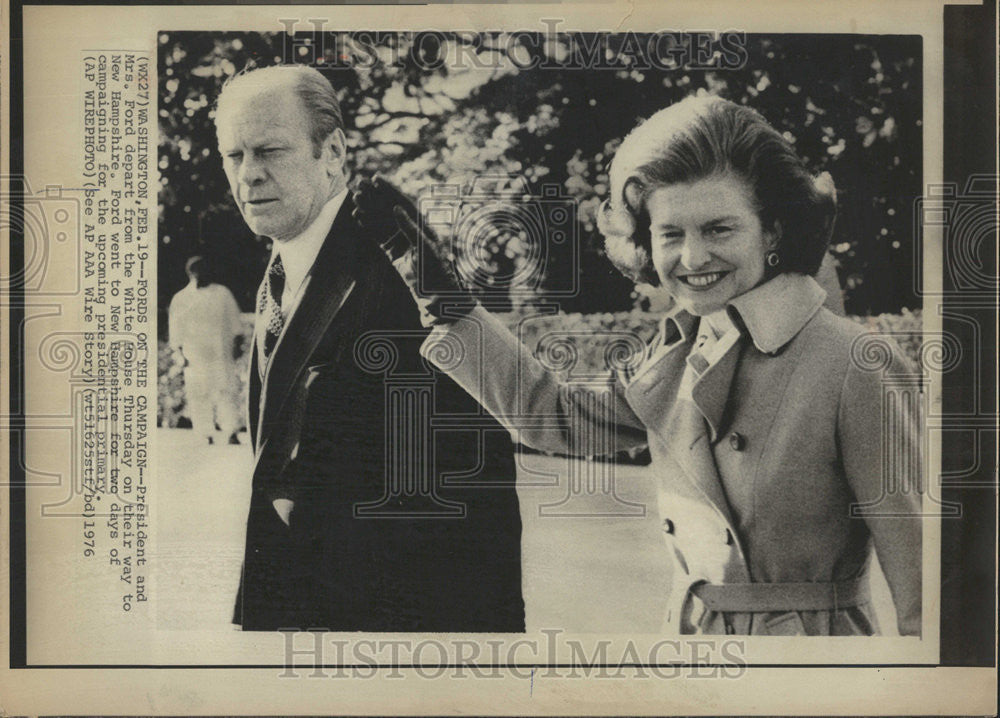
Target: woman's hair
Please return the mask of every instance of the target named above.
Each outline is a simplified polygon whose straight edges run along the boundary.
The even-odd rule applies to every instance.
[[[832,178],[825,172],[814,178],[788,141],[754,110],[715,96],[691,96],[654,114],[625,137],[610,166],[610,195],[598,212],[598,225],[605,238],[607,255],[622,273],[636,281],[659,285],[659,281],[651,261],[651,240],[646,202],[651,191],[666,185],[692,182],[729,171],[743,178],[752,190],[763,229],[770,231],[780,228],[776,250],[781,262],[774,271],[816,274],[828,246],[836,212],[836,194]]]

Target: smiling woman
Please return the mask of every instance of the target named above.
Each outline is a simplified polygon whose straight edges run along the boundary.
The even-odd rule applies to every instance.
[[[673,587],[664,607],[667,632],[784,635],[871,635],[879,632],[870,597],[868,567],[874,549],[890,586],[901,635],[921,633],[921,475],[918,420],[912,405],[882,400],[884,379],[913,376],[907,361],[889,338],[866,336],[864,329],[824,307],[826,293],[813,278],[825,254],[836,210],[831,178],[811,176],[789,143],[755,111],[717,97],[691,97],[654,115],[625,139],[610,166],[610,197],[599,214],[610,256],[628,276],[660,286],[676,300],[642,359],[618,374],[611,391],[585,395],[569,390],[494,317],[480,307],[442,317],[439,303],[417,291],[418,262],[441,264],[435,252],[402,248],[398,233],[387,250],[435,330],[424,345],[424,354],[450,374],[523,443],[546,452],[571,453],[589,445],[586,436],[611,434],[614,450],[649,445]],[[364,190],[384,198],[357,202],[376,218],[408,202],[378,181]],[[415,208],[394,211],[408,245],[433,247],[436,240],[414,223]],[[876,370],[856,357],[858,346],[872,340],[884,350],[886,362]],[[462,346],[463,358],[440,348]],[[883,456],[895,457],[892,467],[883,465]]]
[[[664,278],[652,262],[652,231],[671,218],[660,218],[651,225],[652,195],[660,193],[657,210],[681,211],[679,200],[686,200],[688,207],[706,211],[710,205],[723,214],[749,211],[758,220],[770,253],[759,253],[767,265],[764,272],[769,278],[782,271],[815,275],[826,253],[836,214],[836,193],[832,178],[825,172],[813,178],[789,142],[754,110],[713,96],[690,97],[653,115],[630,134],[619,149],[610,170],[611,196],[602,206],[598,219],[609,257],[625,275],[659,286]],[[683,197],[662,197],[664,190],[677,195],[698,182],[703,186]],[[763,279],[763,275],[731,296],[747,291]],[[715,196],[720,190],[728,192],[725,198]],[[722,215],[705,221],[730,218]]]
[[[776,233],[764,230],[754,204],[752,190],[738,174],[728,172],[692,182],[657,187],[650,195],[647,205],[651,226],[652,263],[664,287],[682,308],[698,317],[723,310],[729,300],[757,286],[764,279],[766,254],[776,246]]]

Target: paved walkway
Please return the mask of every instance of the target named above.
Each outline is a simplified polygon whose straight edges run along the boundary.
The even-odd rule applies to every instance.
[[[662,618],[662,603],[670,578],[657,518],[653,483],[643,467],[619,466],[614,470],[618,498],[636,505],[631,509],[597,491],[566,504],[568,460],[534,455],[521,457],[518,488],[523,524],[523,579],[529,632],[555,627],[569,633],[657,633]],[[161,628],[200,630],[228,627],[241,563],[249,492],[250,453],[248,447],[194,443],[191,431],[158,429],[158,552],[160,556],[157,623]],[[880,575],[874,586],[877,606],[885,616],[892,606]],[[644,506],[646,515],[609,517],[609,511],[641,511]],[[582,462],[573,462],[573,469],[586,479],[588,467]],[[594,464],[590,476],[597,477],[607,464]],[[880,620],[887,633],[894,625],[894,619]],[[578,514],[570,517],[554,515],[560,512]]]

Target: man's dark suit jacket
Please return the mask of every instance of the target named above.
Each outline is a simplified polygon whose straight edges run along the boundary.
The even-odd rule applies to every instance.
[[[416,353],[424,334],[411,295],[383,253],[351,217],[353,202],[347,197],[303,287],[301,300],[277,343],[262,383],[254,345],[249,379],[249,426],[255,457],[243,572],[233,620],[246,630],[323,629],[334,631],[517,632],[524,630],[520,556],[521,521],[515,487],[515,467],[510,437],[460,388],[443,374],[430,372]],[[367,371],[355,357],[357,339],[368,332],[404,330],[408,338],[394,340],[400,352],[392,379],[409,370],[421,382],[432,376],[436,414],[455,417],[456,430],[437,433],[434,443],[437,493],[453,516],[436,518],[356,517],[355,506],[377,504],[386,494],[386,398],[390,391],[386,375]],[[386,508],[425,508],[432,503],[418,493],[409,499],[393,497]],[[273,498],[292,498],[294,505],[287,527],[275,512]],[[397,460],[405,465],[410,454],[402,453]],[[441,482],[442,471],[454,475]]]

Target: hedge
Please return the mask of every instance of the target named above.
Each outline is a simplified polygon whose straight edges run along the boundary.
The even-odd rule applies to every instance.
[[[628,332],[643,342],[648,341],[656,331],[659,315],[634,309],[628,312],[587,314],[559,314],[529,317],[524,312],[501,315],[512,330],[520,323],[522,338],[526,345],[535,348],[541,338],[553,332],[559,332],[559,337],[574,346],[578,362],[576,372],[599,373],[606,367],[605,352],[609,340]],[[183,424],[181,418],[184,414],[184,387],[181,357],[170,349],[166,342],[160,340],[158,362],[158,404],[157,425],[173,428]],[[884,314],[872,317],[850,317],[878,333],[885,333],[892,337],[916,366],[921,365],[922,325],[921,312],[904,309],[901,314]],[[239,359],[242,406],[246,401],[249,350],[253,324],[253,314],[245,314],[244,321],[243,353]]]

